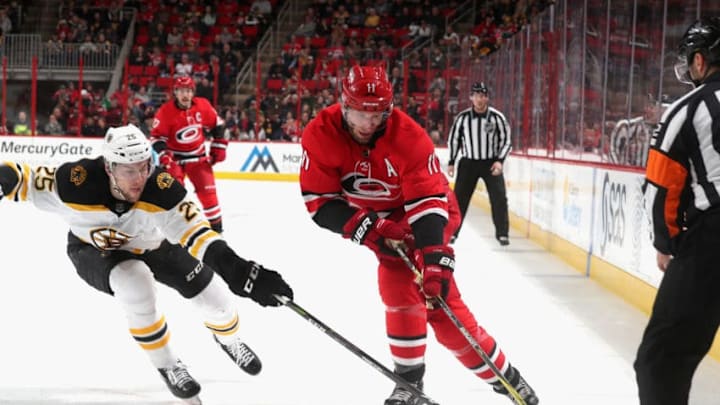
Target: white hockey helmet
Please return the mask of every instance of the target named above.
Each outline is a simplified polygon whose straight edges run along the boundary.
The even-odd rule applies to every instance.
[[[107,164],[130,164],[148,160],[152,161],[152,148],[151,143],[140,129],[132,124],[108,129],[105,135],[102,154]]]

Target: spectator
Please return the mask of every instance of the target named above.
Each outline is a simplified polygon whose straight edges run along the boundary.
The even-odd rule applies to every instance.
[[[87,116],[82,126],[81,131],[82,136],[87,137],[96,137],[104,135],[100,133],[100,129],[96,123],[94,116]]]
[[[175,77],[191,76],[193,72],[193,64],[188,54],[187,53],[183,53],[179,62],[175,66]]]
[[[54,114],[50,114],[48,118],[48,123],[44,127],[44,133],[48,135],[63,135],[65,132],[63,127],[60,123],[57,118]]]
[[[367,14],[365,18],[364,25],[367,28],[377,28],[380,24],[380,17],[375,8],[371,7],[370,6],[367,10]]]
[[[129,60],[129,64],[134,65],[139,65],[144,66],[149,64],[150,60],[147,53],[145,49],[142,45],[137,45],[133,50]]]
[[[99,50],[98,46],[93,40],[91,35],[90,34],[86,34],[82,43],[79,48],[80,53],[93,53],[98,51]]]
[[[270,66],[268,76],[274,79],[283,79],[289,78],[291,74],[289,70],[285,64],[282,56],[278,56],[275,62]]]
[[[316,27],[316,23],[312,14],[308,13],[304,18],[304,22],[295,30],[294,34],[299,37],[310,37],[315,35]]]
[[[17,122],[13,125],[13,129],[12,133],[18,135],[31,135],[31,129],[27,119],[27,115],[25,111],[19,111],[17,118]]]
[[[292,112],[287,111],[285,120],[282,125],[282,131],[283,129],[285,139],[287,139],[293,142],[298,142],[300,137],[300,125],[299,121],[295,119]]]
[[[202,77],[197,83],[196,95],[204,98],[211,101],[213,100],[213,86],[208,77]]]
[[[272,13],[272,3],[268,0],[254,0],[251,5],[251,9],[267,17]]]

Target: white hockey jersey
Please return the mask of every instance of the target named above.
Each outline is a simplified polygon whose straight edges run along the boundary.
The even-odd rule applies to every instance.
[[[19,163],[0,163],[0,185],[7,199],[17,201],[30,201],[40,209],[58,214],[69,224],[70,231],[81,240],[101,250],[113,250],[120,249],[139,253],[157,248],[164,239],[184,246],[195,257],[201,261],[209,245],[214,241],[221,239],[220,235],[213,231],[199,208],[188,196],[187,190],[170,175],[158,168],[150,175],[142,194],[137,202],[131,203],[114,198],[110,191],[109,180],[102,157],[66,163],[56,167],[39,166],[33,167]]]

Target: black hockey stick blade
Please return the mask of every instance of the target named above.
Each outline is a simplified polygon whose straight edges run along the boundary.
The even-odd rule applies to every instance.
[[[430,303],[439,305],[443,311],[483,361],[495,375],[501,383],[510,394],[517,405],[527,405],[524,400],[515,388],[510,383],[501,371],[497,367],[477,341],[457,317],[442,297],[438,296],[431,299]],[[417,280],[422,280],[422,273],[409,258],[403,249],[399,246],[395,246],[394,249],[402,259],[410,270],[414,273]]]
[[[314,316],[292,300],[284,296],[275,295],[275,298],[284,305],[305,319],[324,333],[387,377],[410,392],[420,401],[417,405],[440,405],[430,398],[417,388],[379,362]]]

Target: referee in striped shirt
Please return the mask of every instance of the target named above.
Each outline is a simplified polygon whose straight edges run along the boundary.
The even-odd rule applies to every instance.
[[[508,245],[509,220],[505,181],[503,175],[503,163],[511,148],[510,130],[507,120],[501,112],[489,106],[488,90],[485,83],[477,82],[472,85],[470,97],[473,106],[462,111],[456,117],[449,133],[448,142],[450,156],[448,166],[448,175],[455,176],[455,163],[459,155],[463,154],[458,163],[457,176],[454,189],[463,220],[466,214],[471,197],[480,177],[484,181],[489,197],[496,238],[502,247]],[[459,227],[451,241],[456,239],[460,229]]]

